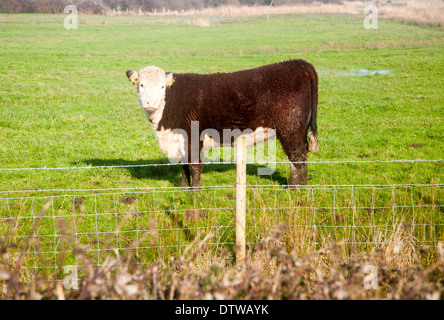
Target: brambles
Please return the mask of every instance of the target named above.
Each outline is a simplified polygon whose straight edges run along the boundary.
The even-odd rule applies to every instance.
[[[66,285],[66,281],[59,282],[54,278],[46,278],[33,274],[30,284],[22,283],[17,276],[18,269],[11,270],[10,253],[13,245],[0,242],[0,284],[4,285],[0,297],[4,299],[249,299],[414,299],[444,299],[444,257],[443,242],[438,242],[436,263],[424,268],[418,258],[422,254],[429,255],[430,248],[423,247],[410,253],[412,258],[406,263],[404,258],[406,254],[389,257],[386,250],[381,249],[366,253],[354,253],[352,248],[349,256],[344,256],[340,248],[344,243],[334,243],[327,245],[311,254],[299,256],[296,250],[288,252],[284,247],[289,229],[287,224],[280,224],[268,237],[249,252],[244,265],[235,264],[229,260],[229,253],[224,249],[215,257],[211,246],[206,246],[213,236],[209,234],[201,240],[200,234],[181,254],[166,261],[161,259],[149,264],[137,264],[133,256],[120,256],[117,249],[115,258],[108,256],[98,269],[93,267],[95,260],[86,255],[83,247],[74,251],[80,264],[78,290]],[[369,277],[367,266],[372,266],[376,273],[373,279]],[[371,287],[367,286],[368,281],[374,281]],[[399,230],[405,229],[403,225],[398,225]]]
[[[348,261],[337,255],[337,245],[324,248],[309,256],[300,257],[285,251],[279,243],[279,238],[275,238],[267,244],[263,244],[249,254],[245,267],[240,267],[229,263],[224,265],[212,264],[206,269],[196,273],[196,266],[202,263],[208,254],[201,243],[200,250],[189,255],[176,258],[169,263],[159,261],[144,267],[132,265],[131,260],[122,261],[118,268],[112,259],[107,259],[100,269],[85,268],[78,290],[67,290],[62,288],[61,283],[54,280],[47,283],[37,277],[32,285],[27,285],[17,282],[8,271],[0,271],[0,280],[8,289],[2,293],[2,299],[185,299],[440,299],[444,298],[443,283],[444,265],[442,260],[429,268],[424,269],[417,261],[407,268],[402,270],[390,267],[383,255],[379,253],[372,258],[364,259],[354,255]],[[368,263],[375,263],[378,271],[378,289],[365,289],[364,284],[365,277],[364,268]],[[266,267],[274,264],[274,268]]]

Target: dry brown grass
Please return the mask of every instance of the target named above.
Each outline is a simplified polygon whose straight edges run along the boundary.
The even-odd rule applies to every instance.
[[[206,235],[203,239],[199,236],[178,256],[166,261],[162,259],[147,265],[135,264],[131,256],[120,256],[116,250],[114,257],[108,256],[99,268],[94,267],[94,260],[86,254],[85,248],[77,248],[76,253],[82,274],[78,289],[65,289],[62,282],[34,275],[31,282],[27,285],[17,274],[19,265],[16,260],[12,262],[8,253],[12,247],[0,242],[0,283],[3,289],[0,293],[0,299],[158,299],[162,300],[185,299],[338,299],[444,299],[444,243],[438,242],[435,262],[427,267],[422,267],[421,256],[429,255],[427,247],[417,249],[408,244],[411,239],[410,231],[402,224],[398,224],[391,236],[391,244],[366,253],[355,253],[352,247],[349,254],[343,255],[344,243],[327,243],[321,248],[309,254],[301,254],[300,248],[295,247],[290,252],[286,248],[293,239],[286,224],[282,224],[268,234],[267,238],[249,252],[244,262],[233,263],[230,259],[231,254],[225,250],[215,253],[211,246],[205,246],[212,238],[211,234]],[[377,268],[377,289],[369,289],[363,286],[368,275],[366,269],[369,264]]]
[[[186,20],[186,23],[190,23],[199,26],[208,26],[217,22],[208,21],[208,17],[233,17],[242,18],[269,15],[308,14],[318,13],[363,15],[363,6],[370,4],[374,4],[374,1],[355,1],[351,2],[345,1],[343,4],[327,4],[320,2],[316,2],[312,4],[289,5],[273,6],[241,6],[229,5],[212,8],[207,8],[200,10],[189,10],[181,11],[169,10],[157,12],[137,12],[132,14],[141,16],[142,15],[157,17],[196,17],[191,20]],[[392,7],[383,3],[386,1],[381,1],[382,5],[378,6],[378,13],[380,18],[388,19],[408,23],[413,23],[444,27],[444,2],[437,0],[424,1],[412,0],[404,0],[400,1],[393,1]],[[163,22],[183,22],[183,20],[170,19]],[[401,4],[407,4],[402,7]]]
[[[173,15],[182,16],[191,16],[210,17],[214,16],[227,17],[247,17],[269,15],[304,14],[322,13],[335,14],[346,14],[363,15],[363,7],[369,2],[356,2],[348,3],[342,4],[344,5],[316,3],[312,5],[286,5],[274,7],[264,6],[246,7],[248,6],[224,6],[216,8],[208,8],[201,10],[193,10],[181,12],[173,12],[151,13],[149,15],[160,16],[169,16]],[[382,6],[378,7],[378,14],[380,18],[403,22],[404,23],[412,23],[428,25],[444,28],[444,2],[440,1],[430,1],[430,2],[411,0],[395,2],[393,4],[406,3],[406,6]],[[206,19],[200,18],[200,22]]]
[[[360,3],[353,3],[341,5],[333,4],[315,3],[311,5],[293,5],[271,6],[238,6],[228,5],[216,7],[211,7],[200,10],[175,11],[153,12],[144,14],[156,16],[183,16],[222,17],[242,17],[268,15],[296,14],[319,13],[348,13],[352,14],[357,13],[357,6]]]
[[[344,4],[327,4],[320,2],[309,4],[271,6],[244,6],[228,5],[211,8],[205,8],[201,10],[184,10],[182,11],[170,10],[146,12],[109,13],[112,15],[131,15],[141,17],[140,23],[158,22],[169,23],[183,23],[206,27],[220,23],[220,21],[208,19],[214,17],[245,19],[251,19],[258,16],[312,14],[318,13],[323,14],[348,14],[364,16],[363,7],[369,4],[374,4],[374,1],[344,1]],[[412,0],[404,0],[402,1],[394,1],[392,6],[386,5],[384,0],[380,2],[383,4],[378,6],[378,14],[380,18],[398,21],[405,23],[411,23],[422,24],[444,28],[444,2],[437,0],[424,1]],[[144,17],[152,17],[157,19],[152,21],[141,18]],[[84,19],[83,23],[88,23],[88,19]],[[89,22],[95,23],[94,18]]]
[[[396,198],[392,189],[392,200],[385,205],[386,209],[377,211],[379,217],[389,216],[389,220],[366,226],[371,228],[360,228],[366,215],[354,213],[354,220],[339,208],[341,204],[339,194],[335,197],[338,208],[333,215],[334,221],[324,221],[329,218],[318,211],[316,222],[309,206],[314,194],[309,192],[288,200],[287,205],[295,209],[284,209],[281,214],[285,219],[276,228],[276,216],[268,213],[266,208],[273,206],[274,201],[255,190],[251,195],[254,199],[253,203],[264,210],[257,213],[257,228],[248,228],[246,240],[256,243],[250,247],[245,262],[234,263],[233,254],[217,235],[220,230],[208,228],[200,228],[201,234],[196,231],[185,249],[174,254],[165,251],[154,259],[144,261],[136,249],[147,239],[154,241],[163,241],[154,220],[148,230],[130,238],[127,247],[133,249],[122,251],[116,250],[113,239],[119,233],[122,241],[126,223],[132,221],[137,213],[134,198],[127,196],[120,199],[131,206],[123,218],[101,241],[102,255],[101,264],[98,268],[93,235],[89,242],[75,241],[76,237],[68,218],[56,218],[59,239],[57,245],[57,268],[51,273],[34,273],[34,263],[27,260],[33,249],[41,254],[37,263],[43,266],[54,266],[54,257],[44,256],[36,236],[40,220],[51,207],[51,201],[46,203],[28,232],[29,236],[18,245],[14,245],[21,219],[12,219],[0,242],[0,299],[444,299],[444,244],[441,231],[437,230],[433,241],[427,241],[424,234],[433,231],[428,229],[418,233],[412,225],[402,220],[410,216],[409,209],[407,215],[390,215],[397,202],[401,206],[402,196]],[[75,254],[80,283],[78,289],[66,290],[60,280],[66,277],[62,270],[66,263],[64,259],[70,253]],[[375,266],[378,273],[378,289],[368,290],[364,285],[367,266]],[[205,218],[210,226],[217,224],[201,210],[186,209],[184,219],[197,222]],[[429,211],[415,213],[415,223],[432,225],[433,221]],[[361,204],[347,198],[343,200],[348,202],[354,212]],[[21,204],[19,215],[25,214],[26,208]],[[344,234],[336,237],[335,232],[342,229]],[[363,193],[355,195],[354,199],[365,197]],[[323,224],[334,228],[322,230]],[[356,228],[345,228],[356,223]]]
[[[440,1],[432,1],[428,2],[424,1],[408,1],[408,5],[404,7],[392,7],[386,6],[378,9],[378,14],[381,18],[399,21],[405,23],[412,23],[436,26],[444,29],[444,2]]]
[[[285,15],[320,14],[351,14],[364,18],[363,7],[375,1],[356,1],[350,2],[344,1],[343,5],[333,4],[315,3],[311,4],[272,6],[238,6],[230,5],[213,8],[207,8],[200,10],[186,10],[182,11],[168,10],[156,12],[130,12],[122,13],[110,12],[106,15],[99,16],[95,15],[81,15],[78,21],[84,24],[124,24],[129,23],[134,24],[159,23],[189,24],[204,27],[217,25],[224,21],[239,21],[255,19],[261,16],[281,16],[285,20]],[[381,5],[377,8],[379,18],[409,23],[426,25],[444,28],[444,2],[437,0],[424,1],[412,0],[393,1],[394,6]],[[22,17],[13,15],[0,16],[0,23],[20,22]],[[37,15],[29,21],[47,22],[61,20],[56,14],[53,19],[46,15],[41,18]],[[407,4],[402,7],[398,4]]]

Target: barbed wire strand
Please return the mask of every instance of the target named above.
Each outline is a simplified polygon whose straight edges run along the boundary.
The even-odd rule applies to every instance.
[[[16,168],[0,168],[0,171],[13,171],[56,170],[79,170],[102,169],[127,168],[134,168],[153,167],[166,166],[189,165],[199,165],[197,164],[207,165],[211,164],[216,165],[224,164],[231,165],[237,164],[233,161],[227,162],[216,162],[210,161],[208,162],[195,163],[197,162],[185,163],[180,162],[176,163],[158,163],[142,164],[120,165],[103,165],[99,166],[59,167],[38,167]],[[333,160],[311,161],[301,161],[291,162],[294,164],[342,164],[355,163],[359,164],[372,163],[404,163],[427,162],[442,162],[444,159],[394,159],[390,160]],[[289,161],[269,161],[265,162],[247,162],[247,166],[254,164],[259,165],[282,164],[290,164]]]
[[[166,186],[150,187],[152,186],[140,187],[129,187],[89,189],[39,189],[17,190],[4,190],[0,191],[0,194],[25,193],[57,192],[65,192],[69,193],[84,192],[91,192],[122,191],[118,193],[107,193],[106,195],[120,194],[123,192],[129,193],[143,190],[146,192],[175,192],[180,191],[189,192],[193,192],[201,190],[214,189],[233,189],[237,186],[233,185],[218,185],[208,186],[188,187]],[[435,184],[362,184],[326,185],[322,184],[312,185],[296,185],[298,189],[333,189],[331,188],[341,189],[354,187],[355,188],[378,188],[376,189],[411,187],[436,187],[440,188],[444,186],[444,184]],[[293,187],[295,185],[247,185],[246,189],[254,189],[273,190],[278,189],[285,190],[289,187]],[[59,195],[45,196],[39,198],[60,197],[69,196],[67,195]],[[85,194],[77,196],[81,197],[91,196],[95,194]],[[17,198],[7,198],[9,199],[19,199]],[[5,198],[0,198],[2,200],[7,199]]]

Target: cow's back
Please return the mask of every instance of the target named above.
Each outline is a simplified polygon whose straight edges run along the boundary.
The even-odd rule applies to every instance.
[[[164,118],[160,121],[159,126],[175,128],[181,128],[187,131],[191,121],[199,121],[200,129],[210,128],[220,131],[227,128],[234,129],[250,129],[254,130],[258,127],[266,127],[273,128],[277,126],[276,120],[283,114],[288,114],[292,101],[297,102],[299,95],[306,93],[309,86],[309,80],[307,70],[314,69],[311,65],[303,60],[292,60],[251,69],[227,73],[199,74],[174,74],[174,84],[167,90]]]

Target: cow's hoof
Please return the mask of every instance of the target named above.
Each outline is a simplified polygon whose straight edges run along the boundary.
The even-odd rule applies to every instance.
[[[182,180],[180,184],[181,189],[182,188],[186,188],[190,187],[190,183],[186,181],[184,181]]]
[[[287,187],[289,189],[298,189],[306,185],[306,181],[302,179],[298,180],[294,179],[296,180],[290,181]]]

